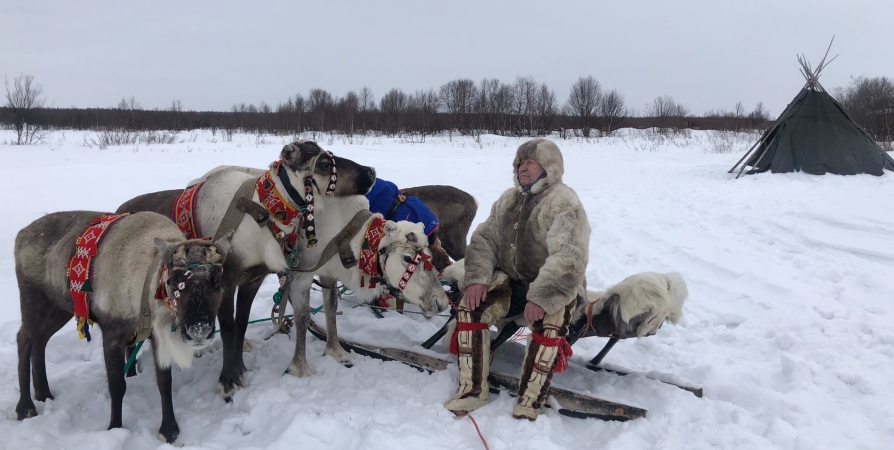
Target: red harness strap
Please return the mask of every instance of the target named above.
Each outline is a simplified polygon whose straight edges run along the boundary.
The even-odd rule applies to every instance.
[[[293,207],[287,202],[282,197],[271,178],[271,170],[275,170],[283,161],[277,161],[274,165],[274,169],[269,170],[257,180],[256,189],[261,203],[265,207],[275,220],[285,225],[291,225],[294,220],[299,214],[299,210]]]
[[[375,217],[371,222],[365,234],[361,247],[359,261],[359,265],[361,272],[360,286],[365,288],[364,278],[369,276],[369,281],[368,288],[376,288],[376,281],[375,277],[378,273],[377,265],[378,263],[378,247],[384,235],[383,229],[386,222],[383,218]]]
[[[571,346],[567,341],[564,336],[555,338],[549,338],[536,333],[531,333],[532,340],[541,346],[550,347],[558,347],[558,355],[556,359],[554,370],[555,373],[563,373],[568,367],[568,358],[573,355]]]
[[[462,322],[457,321],[455,329],[452,335],[449,350],[450,354],[458,355],[458,333],[461,331],[472,331],[485,330],[490,327],[485,323]]]
[[[286,225],[294,225],[294,230],[286,235],[286,244],[284,247],[284,252],[288,257],[288,249],[292,247],[297,240],[299,224],[292,224],[301,212],[285,201],[277,189],[271,177],[271,170],[277,170],[282,163],[281,160],[274,163],[273,168],[260,177],[256,184],[256,189],[261,203],[270,214],[274,220],[269,223],[268,228],[275,237],[284,232],[278,228],[274,221]],[[311,204],[308,204],[308,211],[306,215],[310,220],[314,219],[312,213],[313,209]],[[308,228],[309,233],[313,231],[311,224]]]
[[[103,215],[93,219],[85,230],[77,239],[72,249],[67,272],[74,312],[77,322],[77,328],[80,338],[91,339],[88,326],[93,321],[89,321],[89,310],[88,293],[92,292],[91,277],[92,277],[94,257],[98,254],[98,247],[106,232],[118,220],[129,215],[129,213],[117,215]]]
[[[178,198],[175,202],[172,207],[171,217],[177,225],[179,229],[183,232],[187,239],[198,239],[200,235],[195,213],[197,198],[200,189],[204,182],[188,187]]]

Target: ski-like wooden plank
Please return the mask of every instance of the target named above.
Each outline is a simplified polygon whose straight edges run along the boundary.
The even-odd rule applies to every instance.
[[[634,375],[641,376],[647,379],[658,381],[678,388],[690,392],[699,398],[703,398],[703,388],[684,385],[668,381],[642,374],[638,374],[633,372],[628,372],[616,369],[611,369],[598,366],[593,366],[588,364],[583,367],[595,372],[605,372],[621,376]]]
[[[604,420],[624,421],[644,417],[648,413],[645,409],[600,399],[560,388],[555,386],[551,386],[549,395],[554,397],[560,406],[559,413],[570,417],[587,418],[598,418]],[[445,370],[451,362],[443,359],[406,350],[378,346],[350,341],[340,338],[340,342],[344,348],[359,354],[383,360],[400,362],[420,370],[429,372]],[[516,392],[519,385],[518,377],[499,373],[491,372],[490,380],[510,392]],[[307,330],[316,337],[325,341],[326,337],[326,332],[311,320]]]

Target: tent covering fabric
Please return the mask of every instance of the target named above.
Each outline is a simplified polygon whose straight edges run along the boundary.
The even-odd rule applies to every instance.
[[[751,155],[745,164],[754,168],[747,173],[766,172],[781,173],[799,171],[819,175],[827,173],[844,175],[861,174],[883,175],[885,169],[894,171],[894,160],[863,130],[850,118],[839,103],[826,92],[814,90],[805,87],[779,117],[773,127],[762,136],[762,142]]]

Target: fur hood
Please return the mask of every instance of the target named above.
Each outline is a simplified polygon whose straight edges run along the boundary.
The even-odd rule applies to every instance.
[[[539,305],[549,314],[554,314],[579,297],[584,298],[586,294],[585,274],[588,260],[590,228],[586,213],[576,193],[561,182],[564,170],[561,152],[553,142],[543,139],[536,139],[520,145],[514,161],[515,185],[504,192],[494,204],[488,217],[474,232],[466,252],[464,277],[459,287],[464,290],[470,284],[490,284],[497,267],[511,279],[521,281],[528,287],[527,300]],[[545,168],[546,176],[536,182],[527,193],[522,189],[517,179],[518,162],[525,158],[534,158]]]
[[[518,190],[522,192],[522,187],[518,179],[518,168],[522,159],[532,159],[536,161],[544,168],[546,175],[545,177],[535,182],[531,189],[531,193],[539,193],[551,186],[562,183],[562,177],[564,173],[564,164],[562,155],[556,144],[550,140],[544,139],[534,139],[519,146],[513,162],[513,181]]]

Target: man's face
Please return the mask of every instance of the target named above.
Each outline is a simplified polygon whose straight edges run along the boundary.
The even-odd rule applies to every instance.
[[[536,180],[543,174],[544,170],[540,163],[533,159],[527,158],[520,162],[518,170],[518,179],[521,185],[528,185]]]

